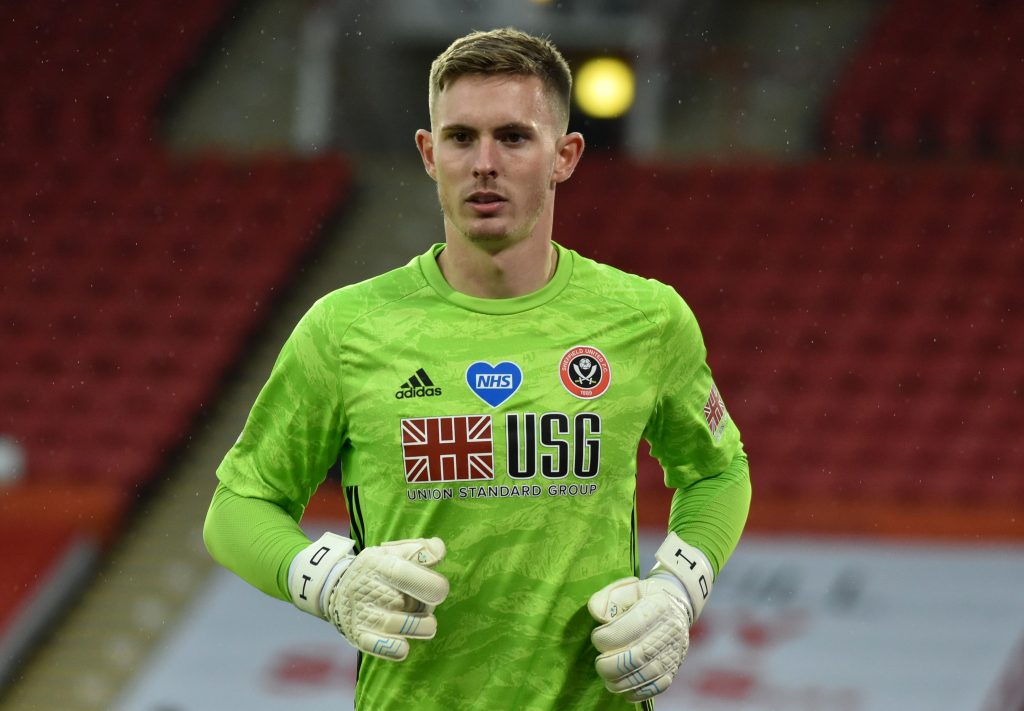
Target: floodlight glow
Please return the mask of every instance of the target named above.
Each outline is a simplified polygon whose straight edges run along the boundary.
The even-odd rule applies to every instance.
[[[633,72],[629,65],[617,58],[601,57],[588,60],[579,67],[574,84],[576,101],[583,111],[595,118],[616,118],[625,113],[633,103],[635,88],[635,81]]]

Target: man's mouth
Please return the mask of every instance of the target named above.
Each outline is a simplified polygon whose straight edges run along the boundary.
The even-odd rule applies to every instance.
[[[497,193],[485,192],[477,192],[470,195],[467,201],[474,204],[490,204],[500,202],[504,202],[505,198],[501,195]]]

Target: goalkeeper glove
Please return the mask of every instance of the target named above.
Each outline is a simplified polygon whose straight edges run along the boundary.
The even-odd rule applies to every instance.
[[[592,633],[593,645],[601,652],[596,661],[597,672],[604,679],[606,688],[613,693],[623,695],[628,701],[639,702],[666,691],[688,652],[690,627],[698,618],[711,591],[713,574],[710,564],[702,552],[684,542],[675,533],[671,533],[655,554],[657,563],[646,580],[630,577],[615,581],[593,595],[588,602],[589,613],[601,624]]]
[[[332,533],[326,533],[295,556],[289,570],[289,589],[293,603],[302,610],[330,621],[354,647],[370,655],[397,661],[405,659],[409,650],[408,638],[431,639],[436,635],[437,623],[433,613],[449,592],[448,579],[431,569],[445,557],[445,546],[440,538],[399,540],[367,548],[354,555],[354,541]]]

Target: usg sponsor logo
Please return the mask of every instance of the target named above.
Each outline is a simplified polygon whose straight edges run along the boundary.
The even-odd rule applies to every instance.
[[[415,418],[409,418],[401,420],[402,448],[406,479],[408,484],[494,479],[494,466],[491,415],[468,415]]]

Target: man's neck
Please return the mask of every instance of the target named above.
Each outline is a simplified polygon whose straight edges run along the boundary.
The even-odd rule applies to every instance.
[[[445,248],[438,257],[439,268],[446,280],[456,291],[479,298],[511,298],[525,295],[540,289],[552,278],[557,267],[557,252],[549,239],[542,240],[530,238],[495,252],[486,251],[461,239],[449,239]]]

